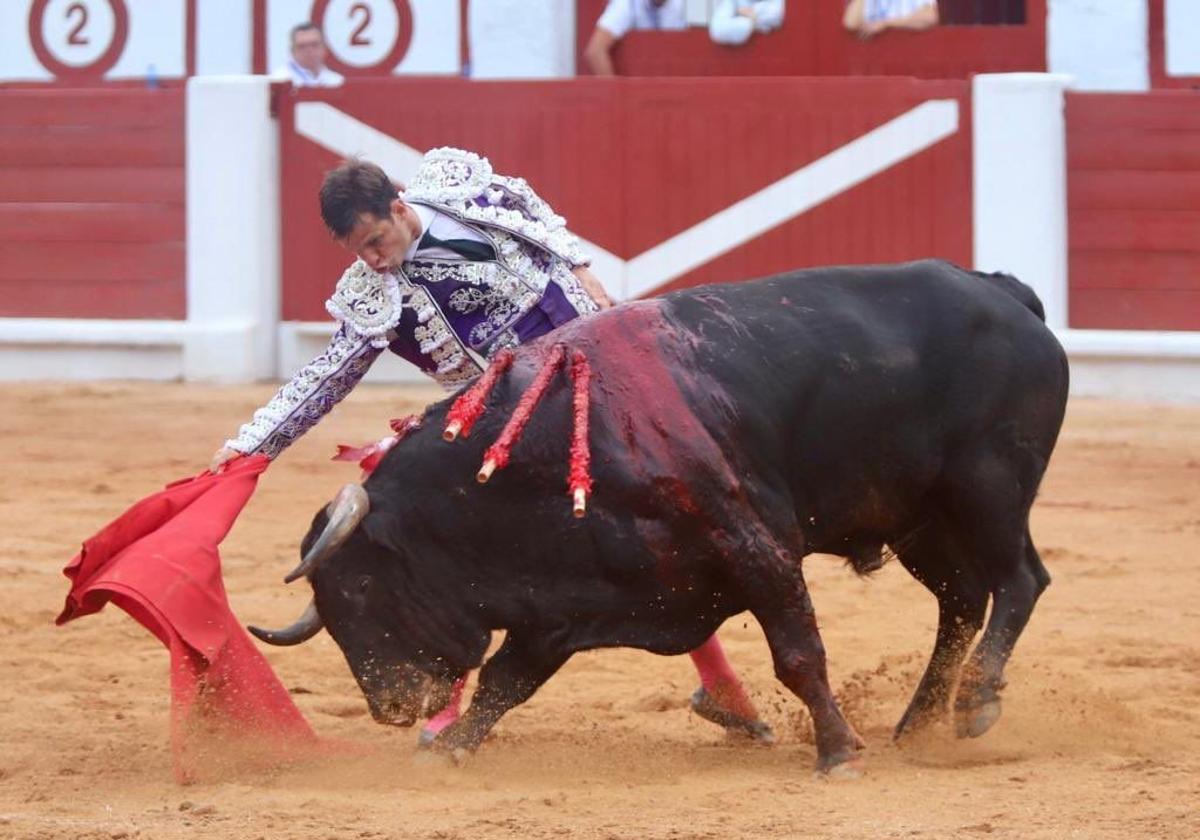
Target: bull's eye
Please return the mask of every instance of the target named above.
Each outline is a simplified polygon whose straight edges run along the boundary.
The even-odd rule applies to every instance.
[[[358,587],[359,592],[365,594],[369,589],[371,582],[371,578],[368,576],[363,576],[359,578]]]

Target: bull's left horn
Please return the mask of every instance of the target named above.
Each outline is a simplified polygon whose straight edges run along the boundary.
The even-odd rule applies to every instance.
[[[305,577],[340,546],[369,512],[369,498],[364,488],[357,484],[347,484],[338,494],[333,503],[328,522],[317,540],[294,570],[285,577],[284,582],[290,583],[301,577]]]
[[[285,628],[278,630],[266,630],[252,625],[247,628],[255,637],[269,644],[280,646],[290,646],[302,643],[311,638],[323,628],[323,623],[317,612],[314,601],[310,601],[306,609],[297,621]]]

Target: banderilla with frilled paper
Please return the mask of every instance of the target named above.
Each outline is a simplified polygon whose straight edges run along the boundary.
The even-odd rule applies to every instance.
[[[586,500],[592,489],[588,435],[589,393],[591,370],[588,359],[582,351],[571,350],[569,370],[573,384],[573,428],[567,484],[575,518],[583,517],[586,512]],[[478,483],[486,483],[495,471],[509,464],[512,451],[554,377],[566,365],[567,349],[564,344],[555,344],[531,384],[522,395],[513,413],[498,438],[484,453],[484,460],[476,476]],[[460,436],[466,438],[484,411],[487,398],[498,380],[511,368],[514,356],[510,349],[499,352],[481,378],[458,398],[447,413],[443,439],[451,443]]]

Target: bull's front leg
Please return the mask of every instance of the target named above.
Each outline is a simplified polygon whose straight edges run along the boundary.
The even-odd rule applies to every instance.
[[[851,763],[865,744],[841,714],[829,685],[824,651],[810,597],[798,566],[788,569],[787,582],[780,581],[783,597],[771,598],[769,602],[752,607],[752,611],[764,629],[774,662],[776,676],[805,703],[812,717],[818,755],[817,772],[825,773],[844,765],[852,774],[858,771]]]
[[[432,748],[457,755],[475,750],[495,724],[507,711],[524,702],[568,660],[570,653],[555,643],[555,635],[534,631],[510,630],[500,648],[480,669],[478,685],[469,707],[459,720],[442,730],[430,744]]]

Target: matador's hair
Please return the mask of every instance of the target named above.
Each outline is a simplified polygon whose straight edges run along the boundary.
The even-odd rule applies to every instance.
[[[334,237],[340,239],[346,237],[358,223],[360,215],[366,213],[380,219],[390,218],[391,212],[391,202],[398,197],[397,187],[379,165],[355,158],[344,160],[338,167],[326,173],[319,195],[321,216],[326,226]]]

